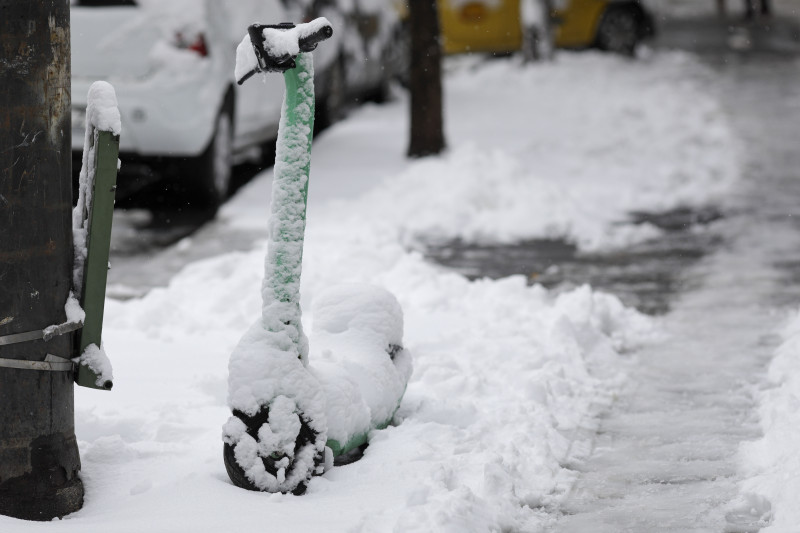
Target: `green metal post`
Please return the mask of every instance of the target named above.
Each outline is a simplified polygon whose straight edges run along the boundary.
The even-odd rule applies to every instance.
[[[110,247],[111,232],[118,166],[119,136],[107,131],[95,131],[89,136],[95,147],[95,160],[88,163],[94,166],[94,185],[92,197],[92,205],[88,207],[86,215],[89,219],[87,242],[87,258],[85,264],[82,291],[80,301],[85,313],[84,325],[80,333],[79,354],[91,345],[101,346],[101,341]],[[103,390],[110,390],[114,383],[110,380],[98,381],[98,376],[87,364],[81,364],[78,368],[76,383],[81,386]]]

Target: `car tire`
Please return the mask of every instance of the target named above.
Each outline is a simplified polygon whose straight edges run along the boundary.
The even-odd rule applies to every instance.
[[[393,51],[396,56],[395,60],[396,62],[393,74],[394,79],[398,81],[402,87],[409,88],[410,56],[410,32],[408,24],[404,23],[399,26],[395,32]]]
[[[379,83],[372,92],[372,100],[377,103],[385,103],[391,100],[391,84],[397,82],[407,88],[409,57],[409,46],[408,37],[405,25],[398,25],[392,33],[392,37],[387,43],[381,54],[382,71]]]
[[[233,139],[233,131],[232,106],[226,103],[222,108],[215,121],[214,133],[207,147],[201,155],[189,165],[189,175],[183,178],[193,184],[189,193],[198,207],[216,209],[227,199],[232,179]]]
[[[383,104],[387,102],[391,99],[391,82],[392,78],[387,67],[384,66],[384,69],[376,86],[372,88],[368,95],[369,100],[378,104]],[[385,61],[382,64],[387,65]]]
[[[342,119],[344,115],[346,92],[346,81],[344,63],[341,59],[337,59],[331,66],[327,74],[326,79],[324,96],[316,114],[317,124],[320,127],[327,127]]]
[[[634,10],[622,8],[610,8],[603,16],[597,31],[597,46],[602,50],[629,56],[633,55],[640,39],[641,32],[639,16]]]

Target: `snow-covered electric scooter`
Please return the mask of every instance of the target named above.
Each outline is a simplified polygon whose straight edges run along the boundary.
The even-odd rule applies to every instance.
[[[243,337],[230,358],[228,402],[233,414],[223,428],[224,462],[233,484],[251,490],[302,494],[312,476],[323,472],[333,459],[366,443],[370,432],[388,426],[398,407],[411,373],[411,357],[402,347],[403,319],[399,302],[385,289],[361,284],[339,285],[314,296],[314,328],[311,345],[315,351],[314,365],[309,365],[309,343],[302,329],[299,294],[314,113],[313,61],[310,52],[333,33],[327,19],[320,18],[305,24],[253,25],[237,50],[236,77],[240,84],[257,72],[283,72],[286,89],[278,135],[267,253],[262,291],[262,316]]]

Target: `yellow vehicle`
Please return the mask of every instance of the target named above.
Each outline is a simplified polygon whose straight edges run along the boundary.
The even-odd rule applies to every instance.
[[[548,6],[550,23],[554,26],[554,42],[557,47],[568,48],[584,48],[593,47],[630,55],[640,41],[653,34],[653,19],[638,0],[529,0]],[[448,54],[468,52],[491,52],[500,53],[517,51],[523,46],[523,27],[520,4],[520,0],[438,0],[444,50]]]

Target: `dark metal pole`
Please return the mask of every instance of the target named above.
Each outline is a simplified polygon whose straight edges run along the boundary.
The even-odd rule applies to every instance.
[[[71,208],[71,129],[69,0],[0,0],[0,336],[39,330],[65,321],[65,305],[71,285],[72,257]],[[79,478],[80,462],[74,431],[73,373],[0,367],[0,514],[31,520],[49,520],[77,510],[83,505],[83,487]],[[0,346],[0,358],[43,361],[47,354],[72,358],[72,333],[45,342],[40,340]]]

